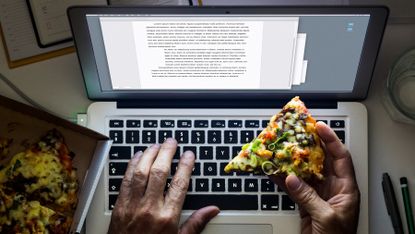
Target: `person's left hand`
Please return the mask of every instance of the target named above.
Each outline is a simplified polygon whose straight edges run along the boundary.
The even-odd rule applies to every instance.
[[[219,213],[219,209],[214,206],[205,207],[196,211],[179,227],[181,212],[195,160],[195,156],[192,152],[188,151],[183,154],[180,160],[176,173],[166,194],[164,196],[164,191],[167,178],[170,172],[171,162],[177,146],[177,142],[173,139],[167,139],[161,146],[154,145],[146,149],[144,153],[140,152],[136,153],[130,161],[125,175],[123,180],[118,198],[112,213],[111,221],[108,233],[144,233],[148,234],[159,233],[184,233],[188,234],[195,233],[200,233],[208,222]]]

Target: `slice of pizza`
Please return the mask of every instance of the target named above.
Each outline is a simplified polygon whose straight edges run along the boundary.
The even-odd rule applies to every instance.
[[[62,214],[40,204],[40,202],[28,200],[23,194],[20,194],[9,188],[4,188],[0,186],[0,233],[57,233],[66,234],[70,227],[72,221],[72,217]]]
[[[224,169],[227,173],[234,171],[238,171],[259,173],[263,172],[268,175],[277,174],[288,174],[293,173],[300,177],[307,179],[313,176],[322,180],[323,176],[321,173],[323,168],[324,153],[321,147],[320,140],[315,127],[316,121],[310,114],[303,102],[296,96],[284,106],[280,113],[273,116],[270,120],[267,127],[254,139],[249,143],[244,145],[238,155],[229,162]]]
[[[16,154],[12,158],[0,171],[0,184],[5,187],[10,188],[19,193],[24,195],[28,200],[39,201],[41,205],[44,205],[57,211],[71,215],[76,207],[78,184],[76,176],[76,171],[72,165],[72,155],[69,151],[65,143],[62,135],[56,130],[51,130],[37,142],[24,151]]]

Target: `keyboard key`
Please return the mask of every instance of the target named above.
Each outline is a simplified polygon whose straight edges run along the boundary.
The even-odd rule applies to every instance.
[[[209,121],[207,120],[195,120],[194,123],[194,127],[197,128],[205,128],[209,127]]]
[[[170,178],[169,177],[166,181],[166,182],[165,186],[164,191],[167,191],[170,187],[172,179]]]
[[[189,143],[189,132],[185,130],[176,130],[175,133],[175,139],[176,139],[178,143],[187,143],[185,144]]]
[[[117,194],[110,194],[109,197],[109,205],[108,209],[111,210],[113,210],[115,206],[116,201],[118,196]]]
[[[147,146],[135,146],[134,149],[134,154],[140,151],[144,152],[147,148]]]
[[[345,121],[343,120],[331,120],[330,123],[330,127],[333,128],[344,128],[345,126]]]
[[[240,141],[242,144],[251,142],[254,137],[254,131],[241,131],[241,139]]]
[[[204,175],[207,176],[216,176],[217,174],[217,164],[215,163],[204,163]]]
[[[269,122],[269,120],[262,120],[261,123],[262,128],[266,128]]]
[[[144,120],[143,122],[143,126],[146,128],[157,128],[158,124],[158,121],[156,120]]]
[[[183,149],[183,153],[187,151],[192,151],[195,155],[196,157],[197,155],[197,148],[192,146],[184,146]]]
[[[123,122],[124,124],[123,120],[110,120],[109,125],[111,128],[121,128],[124,126]]]
[[[279,210],[279,196],[277,195],[261,195],[261,210]]]
[[[177,123],[177,127],[182,128],[188,128],[192,127],[191,120],[178,120]]]
[[[345,131],[343,130],[334,130],[334,131],[342,143],[344,144],[346,143],[345,140]]]
[[[224,192],[225,190],[225,179],[212,179],[212,191],[215,192]]]
[[[263,131],[261,130],[257,130],[256,133],[257,136]]]
[[[259,128],[259,120],[245,120],[245,128]]]
[[[171,170],[170,170],[172,177],[176,172],[178,167],[178,163],[176,162],[175,162],[171,164]]]
[[[229,179],[228,182],[228,191],[231,192],[241,192],[242,190],[242,183],[241,179]]]
[[[196,183],[195,186],[195,191],[198,192],[203,192],[201,191],[205,192],[209,191],[209,180],[207,179],[196,179],[195,182]]]
[[[221,131],[208,131],[208,143],[211,144],[216,144],[221,143]]]
[[[110,178],[109,181],[109,192],[118,192],[120,189],[122,181],[122,178]]]
[[[113,141],[113,143],[123,143],[123,132],[121,131],[110,130],[109,132],[109,136]]]
[[[258,180],[256,179],[245,179],[244,183],[245,192],[258,192]]]
[[[159,132],[159,143],[164,143],[167,138],[171,138],[173,133],[171,132],[173,131],[169,131],[161,130]]]
[[[295,203],[290,199],[288,195],[282,195],[282,210],[295,210]]]
[[[267,179],[261,179],[261,191],[264,192],[274,192],[275,190],[275,185],[271,180]]]
[[[223,120],[212,120],[211,123],[211,127],[214,128],[224,128],[225,126],[225,121]]]
[[[233,146],[232,149],[232,153],[231,157],[233,158],[238,155],[241,150],[242,150],[242,146]]]
[[[201,164],[198,162],[197,161],[194,165],[194,167],[192,171],[192,175],[195,176],[201,175]]]
[[[229,147],[218,146],[220,147],[216,147],[216,159],[218,159],[229,160],[230,158],[229,151]]]
[[[227,164],[227,162],[225,163],[220,163],[220,175],[226,175],[224,176],[229,175],[227,176],[232,175],[233,175],[233,172],[227,173],[224,171],[224,169]]]
[[[142,133],[142,143],[148,143],[152,144],[156,143],[156,131],[152,130],[143,130]]]
[[[173,159],[180,159],[181,151],[180,152],[180,148],[178,145],[174,155]]]
[[[109,165],[109,175],[124,175],[126,171],[128,164],[127,162],[110,162]]]
[[[200,147],[199,150],[199,159],[213,159],[213,147]]]
[[[190,177],[188,189],[187,191],[189,192],[193,191],[193,185],[192,180]]]
[[[316,122],[320,122],[319,121],[326,123],[324,124],[328,124],[328,121],[326,120],[316,120]]]
[[[235,144],[233,143],[238,143],[238,132],[236,131],[224,131],[224,142],[226,143]]]
[[[258,195],[230,195],[226,194],[222,195],[192,194],[187,194],[183,207],[183,210],[196,210],[206,206],[213,205],[217,206],[221,210],[258,210]]]
[[[130,131],[132,130],[127,130],[126,133],[126,143],[139,143],[139,132],[138,130]]]
[[[242,128],[242,120],[229,120],[228,123],[228,127],[231,128]]]
[[[236,173],[237,176],[248,176],[252,173],[250,172],[248,172],[238,171]]]
[[[109,158],[112,159],[131,159],[132,154],[131,153],[131,147],[129,146],[112,146],[109,153]]]
[[[194,144],[204,144],[205,142],[205,131],[195,131],[195,130],[191,132],[191,142]]]
[[[139,120],[127,120],[127,128],[137,128],[141,126],[141,121]]]
[[[120,128],[124,127],[124,121],[122,120],[110,120],[110,128]]]
[[[163,128],[173,128],[175,124],[174,125],[175,121],[173,120],[161,120],[160,122],[160,126]]]

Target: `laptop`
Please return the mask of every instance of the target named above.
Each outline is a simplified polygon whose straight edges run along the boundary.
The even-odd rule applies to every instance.
[[[361,206],[358,233],[368,233],[368,170],[367,115],[366,108],[359,102],[366,97],[389,10],[382,7],[340,7],[213,6],[207,7],[72,7],[68,11],[78,56],[89,98],[94,101],[87,110],[87,126],[110,137],[114,142],[86,218],[86,233],[106,233],[111,215],[127,164],[133,153],[173,136],[178,142],[178,149],[171,165],[173,175],[181,153],[187,150],[195,151],[196,161],[183,209],[181,223],[195,210],[206,205],[218,205],[222,212],[208,224],[203,233],[300,233],[300,220],[297,205],[279,188],[263,176],[241,173],[224,174],[223,167],[240,149],[242,145],[254,138],[272,116],[293,96],[299,95],[309,108],[313,116],[331,126],[351,152],[361,193]],[[170,181],[166,181],[166,190]]]

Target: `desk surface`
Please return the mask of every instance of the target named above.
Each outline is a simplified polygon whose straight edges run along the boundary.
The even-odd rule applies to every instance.
[[[404,176],[408,177],[412,203],[415,204],[415,154],[412,147],[415,137],[415,126],[406,125],[394,122],[390,119],[381,102],[381,97],[389,66],[407,49],[415,47],[415,24],[391,24],[387,27],[368,97],[364,102],[368,110],[369,126],[369,201],[370,227],[371,233],[393,233],[391,222],[387,214],[382,192],[381,177],[383,172],[388,172],[394,184],[400,208],[401,216],[405,223],[405,217],[399,185],[399,177]],[[87,98],[79,65],[74,53],[12,70],[8,69],[3,49],[0,46],[0,72],[9,79],[27,95],[45,107],[68,118],[75,118],[77,113],[85,112],[91,102]],[[0,94],[24,102],[24,101],[0,80]],[[406,230],[406,222],[404,225]]]

